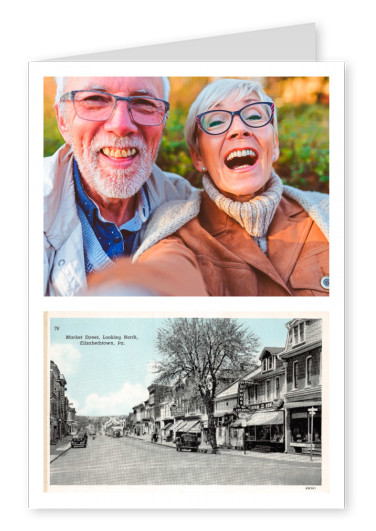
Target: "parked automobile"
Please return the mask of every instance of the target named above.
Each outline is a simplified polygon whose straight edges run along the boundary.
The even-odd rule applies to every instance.
[[[184,433],[175,438],[176,449],[177,451],[181,451],[184,449],[188,449],[192,451],[193,452],[197,452],[199,445],[199,441],[197,435],[193,433]]]
[[[86,432],[80,432],[73,436],[71,443],[71,447],[85,447],[85,449],[87,445],[87,441],[88,437]]]

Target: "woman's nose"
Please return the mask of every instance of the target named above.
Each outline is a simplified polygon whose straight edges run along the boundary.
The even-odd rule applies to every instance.
[[[118,136],[126,136],[133,133],[137,132],[138,126],[133,120],[130,114],[128,105],[128,101],[118,101],[113,112],[109,119],[105,122],[104,127],[107,132],[112,132]]]
[[[252,134],[252,129],[245,124],[240,117],[241,116],[235,115],[233,119],[232,123],[227,133],[228,138],[245,137],[251,136],[253,133]]]

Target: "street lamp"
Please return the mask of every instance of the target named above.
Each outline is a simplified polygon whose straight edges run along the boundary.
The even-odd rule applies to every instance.
[[[313,420],[314,416],[318,410],[316,407],[315,409],[312,405],[312,407],[308,409],[308,412],[311,417],[311,434],[310,453],[310,460],[312,461],[313,443]]]

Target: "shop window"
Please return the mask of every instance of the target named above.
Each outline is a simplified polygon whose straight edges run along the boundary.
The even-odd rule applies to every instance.
[[[310,355],[306,360],[306,386],[311,386],[312,384],[312,358]]]
[[[295,390],[298,386],[298,361],[294,361],[293,364],[293,387]]]
[[[261,426],[256,426],[256,439],[259,441],[270,441],[271,433],[271,426],[269,425],[265,425]]]
[[[293,442],[304,443],[311,443],[311,419],[307,412],[302,411],[298,412],[292,413],[291,428],[291,437]],[[321,443],[321,415],[317,414],[313,420],[313,441],[316,445]]]
[[[282,443],[284,440],[283,425],[272,425],[271,428],[271,441],[277,443]]]

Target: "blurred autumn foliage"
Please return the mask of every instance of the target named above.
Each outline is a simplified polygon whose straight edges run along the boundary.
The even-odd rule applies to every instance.
[[[306,190],[329,192],[329,79],[322,77],[280,77],[254,78],[263,85],[268,95],[272,97],[277,107],[279,136],[280,156],[274,167],[285,183]],[[201,176],[194,168],[184,138],[184,124],[190,106],[204,86],[217,78],[201,77],[171,77],[170,81],[171,87],[170,97],[171,109],[160,147],[157,163],[163,170],[179,174],[185,177],[196,186],[201,187]],[[58,130],[53,106],[56,88],[54,78],[45,78],[44,111],[44,152],[46,156],[53,154],[64,142]]]

